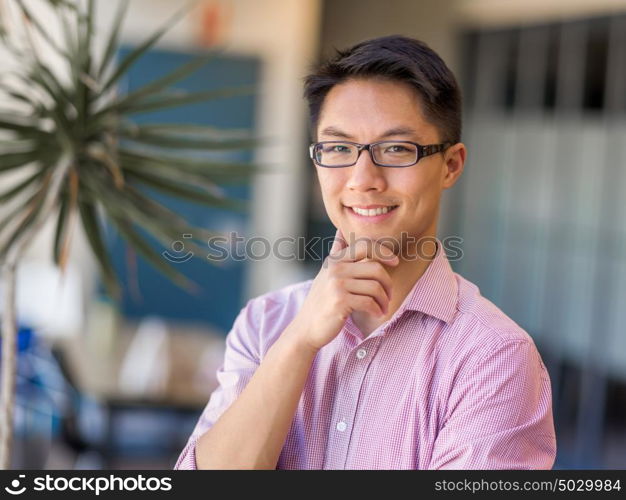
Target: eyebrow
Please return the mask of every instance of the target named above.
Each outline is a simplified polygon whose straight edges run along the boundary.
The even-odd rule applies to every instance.
[[[382,139],[394,136],[412,136],[417,137],[417,134],[415,130],[409,127],[400,126],[388,130],[379,136],[379,139]],[[319,134],[329,136],[347,139],[353,139],[353,137],[347,133],[333,126],[329,126],[324,129]]]

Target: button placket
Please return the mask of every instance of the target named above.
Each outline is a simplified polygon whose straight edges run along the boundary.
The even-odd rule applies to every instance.
[[[356,353],[352,352],[347,358],[338,381],[339,385],[333,407],[331,426],[331,431],[328,439],[323,469],[344,469],[346,465],[358,403],[358,399],[361,392],[361,388],[372,358],[364,359],[369,352],[373,352],[380,341],[379,339],[374,343],[368,343],[367,348],[361,346]]]

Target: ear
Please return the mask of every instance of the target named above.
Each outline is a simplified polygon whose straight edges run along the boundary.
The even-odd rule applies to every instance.
[[[462,173],[464,168],[467,150],[464,144],[459,142],[448,148],[444,154],[444,166],[442,182],[442,188],[447,189],[453,186]]]

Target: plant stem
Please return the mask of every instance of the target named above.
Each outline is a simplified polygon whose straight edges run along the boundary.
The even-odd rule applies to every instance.
[[[3,295],[4,299],[2,321],[2,364],[0,414],[1,429],[0,442],[0,469],[5,470],[10,468],[10,463],[12,444],[13,414],[15,391],[16,365],[16,341],[17,333],[15,299],[15,283],[16,267],[15,262],[10,262],[8,258],[2,269]]]
[[[65,178],[72,165],[72,154],[66,153],[61,159],[54,172],[38,218],[33,224],[29,230],[22,233],[8,250],[2,267],[3,289],[2,344],[2,377],[0,399],[0,431],[0,469],[9,469],[12,449],[13,419],[15,395],[16,361],[16,339],[17,335],[16,308],[15,298],[16,294],[16,271],[19,260],[33,239],[40,231],[48,216],[54,209]]]

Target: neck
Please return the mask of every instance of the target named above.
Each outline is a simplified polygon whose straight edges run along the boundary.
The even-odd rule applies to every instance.
[[[408,249],[400,259],[399,263],[396,267],[388,266],[387,268],[392,281],[392,298],[390,302],[388,312],[383,319],[385,321],[391,318],[395,312],[399,309],[405,299],[415,284],[425,272],[434,257],[436,248],[434,243],[425,245],[420,248],[414,248]]]

